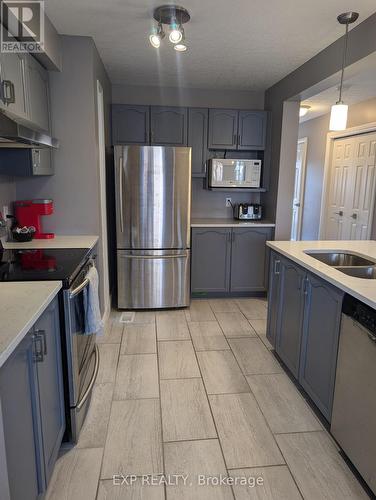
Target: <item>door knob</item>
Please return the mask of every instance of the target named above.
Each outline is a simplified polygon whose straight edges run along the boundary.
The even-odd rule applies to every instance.
[[[334,213],[340,216],[343,216],[343,211],[338,211],[340,212],[336,212]]]
[[[358,214],[354,213],[350,216],[355,220],[357,219],[357,215]]]
[[[296,202],[298,203],[294,203],[295,208],[296,207],[300,207],[300,202]]]

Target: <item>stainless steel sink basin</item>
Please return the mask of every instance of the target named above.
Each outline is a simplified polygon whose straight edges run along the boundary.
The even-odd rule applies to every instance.
[[[355,267],[362,266],[371,266],[375,264],[375,262],[356,255],[351,253],[325,252],[306,252],[306,254],[330,266],[336,267],[343,266]]]
[[[337,267],[338,270],[347,275],[358,278],[367,279],[376,279],[376,266],[368,266],[360,267],[362,266],[358,266],[356,267]]]

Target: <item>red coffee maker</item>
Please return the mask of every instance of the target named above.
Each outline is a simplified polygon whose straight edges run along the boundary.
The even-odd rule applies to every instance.
[[[53,201],[49,199],[36,199],[34,200],[23,200],[14,202],[15,216],[20,227],[27,226],[27,227],[34,226],[36,230],[34,234],[34,239],[50,239],[55,237],[54,233],[42,233],[41,215],[49,215],[53,213]]]

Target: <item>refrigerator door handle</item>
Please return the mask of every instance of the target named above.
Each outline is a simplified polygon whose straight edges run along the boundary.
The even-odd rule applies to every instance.
[[[119,159],[119,202],[120,208],[119,206],[120,212],[120,229],[123,234],[124,231],[124,224],[123,203],[123,169],[122,167],[123,159],[121,156]]]
[[[161,259],[166,259],[187,257],[187,253],[182,253],[180,254],[175,254],[155,255],[142,255],[122,254],[121,253],[120,258],[129,259],[138,259],[142,260],[147,259],[154,259],[152,260]]]

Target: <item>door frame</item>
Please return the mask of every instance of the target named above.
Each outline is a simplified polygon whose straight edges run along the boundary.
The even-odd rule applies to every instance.
[[[297,142],[297,147],[300,143],[305,145],[302,161],[300,180],[300,207],[298,219],[297,224],[297,232],[296,230],[297,237],[296,241],[301,241],[302,224],[304,204],[305,194],[305,184],[307,164],[307,157],[308,137],[302,137],[304,138],[299,138]],[[295,182],[294,184],[294,193],[295,191]],[[292,234],[292,226],[291,228],[291,232]],[[291,239],[291,233],[289,238]]]
[[[322,194],[321,199],[320,221],[319,226],[319,239],[325,239],[325,222],[328,199],[330,187],[329,185],[330,175],[330,170],[333,151],[334,143],[335,140],[369,133],[376,132],[376,122],[369,123],[349,128],[343,131],[337,132],[328,132],[327,134],[325,156]],[[370,225],[370,231],[372,227],[372,222]]]

